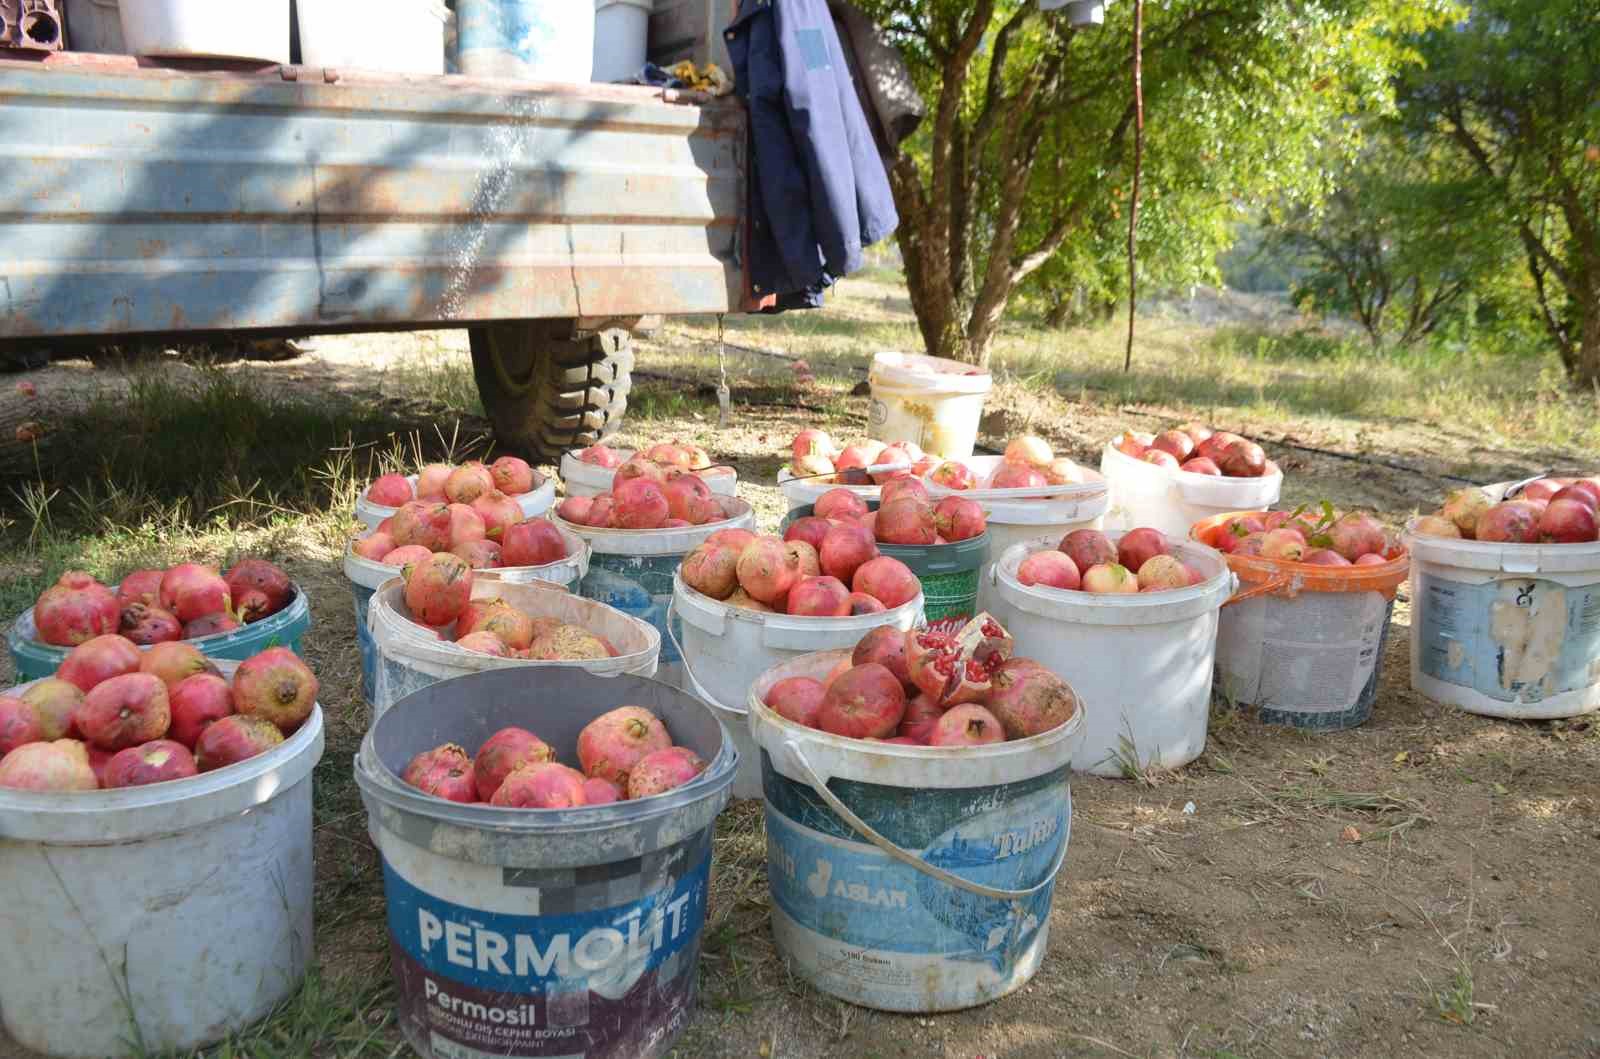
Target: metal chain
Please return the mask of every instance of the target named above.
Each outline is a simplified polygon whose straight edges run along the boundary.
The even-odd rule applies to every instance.
[[[731,393],[727,379],[727,364],[725,334],[725,315],[717,314],[718,357],[719,367],[719,384],[717,390],[719,407],[718,429],[728,428],[731,415]]]

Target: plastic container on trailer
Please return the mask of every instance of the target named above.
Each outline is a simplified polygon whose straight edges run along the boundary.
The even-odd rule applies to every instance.
[[[235,630],[187,640],[206,655],[214,659],[244,660],[272,646],[284,646],[301,654],[302,641],[312,624],[309,600],[302,588],[295,583],[291,601],[279,612]],[[38,640],[32,607],[18,617],[7,633],[7,641],[17,679],[29,681],[48,677],[54,673],[71,649],[48,644]]]
[[[458,53],[461,72],[468,77],[579,83],[591,82],[594,55],[595,11],[586,0],[458,0]]]
[[[297,0],[296,7],[303,65],[431,75],[442,75],[445,71],[445,49],[444,32],[449,13],[442,0]]]
[[[1411,553],[1411,684],[1421,694],[1472,713],[1518,720],[1536,720],[1578,716],[1600,708],[1600,543],[1514,544],[1417,535],[1409,526],[1404,540]],[[1493,500],[1503,499],[1510,482],[1484,487]]]
[[[648,27],[655,0],[595,0],[595,40],[592,79],[597,82],[631,82],[644,67],[647,57]]]
[[[975,444],[986,397],[993,385],[990,374],[971,365],[926,355],[883,352],[875,354],[869,373],[871,396],[869,415],[869,436],[887,442],[911,441],[932,455],[947,459],[971,456]]]
[[[1101,472],[1110,490],[1110,507],[1104,521],[1108,528],[1122,530],[1144,527],[1155,528],[1170,536],[1183,538],[1198,520],[1225,513],[1268,508],[1280,498],[1284,476],[1276,464],[1269,465],[1269,473],[1259,478],[1240,478],[1200,474],[1164,468],[1125,455],[1108,442],[1101,456]]]
[[[354,769],[382,863],[399,1025],[410,1045],[425,1059],[483,1056],[607,1059],[653,1059],[668,1054],[692,1016],[708,893],[714,825],[737,767],[737,751],[709,709],[678,689],[629,675],[605,680],[574,670],[549,673],[533,685],[520,673],[502,670],[464,677],[411,694],[382,716],[364,739]],[[663,719],[675,743],[692,748],[709,766],[691,783],[653,798],[563,810],[523,810],[434,799],[404,784],[398,776],[413,755],[449,740],[473,750],[500,727],[529,727],[572,764],[578,732],[594,717],[622,704],[646,706]]]
[[[401,575],[398,568],[356,555],[353,550],[354,543],[370,535],[363,533],[352,539],[346,550],[343,562],[345,574],[350,583],[356,618],[357,645],[362,661],[363,697],[370,706],[376,703],[377,650],[368,627],[367,614],[371,598],[382,585]],[[589,549],[586,541],[568,529],[558,527],[568,551],[567,558],[537,567],[497,568],[475,571],[475,579],[521,583],[531,581],[546,581],[575,591],[578,583],[587,571]]]
[[[127,54],[127,46],[123,34],[117,0],[66,0],[64,7],[68,49],[77,52],[108,54]]]
[[[541,484],[529,492],[512,497],[522,510],[524,519],[544,516],[550,511],[555,499],[555,481],[545,476]],[[375,504],[367,500],[364,489],[355,504],[356,517],[369,529],[375,529],[385,519],[393,516],[399,508]],[[412,474],[408,479],[415,490],[417,476]]]
[[[1220,609],[1238,584],[1217,551],[1192,542],[1172,541],[1176,555],[1208,576],[1202,584],[1164,592],[1111,595],[1022,585],[1016,574],[1026,556],[1057,546],[1060,537],[1048,536],[1011,545],[991,567],[985,578],[986,609],[1014,636],[1016,655],[1033,658],[1068,681],[1078,693],[1085,713],[1083,741],[1073,760],[1076,770],[1118,778],[1148,767],[1177,768],[1197,758],[1206,744]]]
[[[931,748],[847,739],[789,722],[764,705],[764,695],[777,681],[794,675],[820,679],[849,653],[829,652],[788,661],[765,673],[751,689],[747,705],[752,733],[761,755],[773,932],[777,947],[795,973],[824,993],[879,1010],[927,1013],[960,1009],[992,1001],[1024,986],[1037,970],[1046,950],[1054,886],[1067,852],[1071,823],[1069,771],[1085,720],[1081,709],[1063,726],[1027,739],[974,747]]]
[[[1372,714],[1397,587],[1407,579],[1408,557],[1403,555],[1382,565],[1332,567],[1229,554],[1225,560],[1241,581],[1241,590],[1224,604],[1217,647],[1216,693],[1225,704],[1248,708],[1260,721],[1316,731],[1343,730],[1363,724]],[[1231,519],[1266,512],[1244,511],[1215,516],[1196,523],[1189,536],[1203,543],[1213,543]]]
[[[321,707],[279,747],[244,762],[184,780],[138,787],[61,794],[0,789],[0,892],[6,893],[6,915],[0,917],[0,1019],[17,1043],[46,1055],[79,1057],[188,1051],[215,1042],[263,1017],[300,986],[313,957],[312,774],[325,746]],[[218,667],[230,677],[235,663],[222,661]]]
[[[560,472],[567,497],[587,497],[610,492],[616,469],[597,466],[583,462],[575,451],[564,453],[560,465]],[[733,497],[737,495],[737,473],[732,466],[716,465],[698,472],[713,493],[720,496]],[[625,461],[634,455],[634,450],[620,449],[615,451]]]
[[[155,57],[236,59],[285,64],[290,62],[290,33],[289,0],[251,0],[247,3],[222,4],[212,0],[120,0],[118,5],[123,36],[130,54]]]
[[[825,650],[851,649],[872,629],[887,625],[904,630],[924,623],[923,596],[894,609],[868,615],[837,618],[806,617],[754,611],[730,605],[692,590],[675,572],[674,594],[668,621],[669,634],[681,655],[685,686],[708,704],[732,733],[741,753],[741,766],[732,791],[739,798],[761,797],[759,758],[750,739],[745,703],[748,690],[762,673],[784,660]],[[681,630],[681,640],[673,633],[671,619],[675,611]]]

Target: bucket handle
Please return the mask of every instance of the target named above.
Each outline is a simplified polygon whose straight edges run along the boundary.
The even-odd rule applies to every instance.
[[[704,690],[703,686],[694,675],[688,656],[682,647],[674,630],[675,605],[676,597],[669,599],[664,621],[665,629],[668,637],[683,669],[697,693]],[[709,699],[708,695],[700,695],[701,698]]]
[[[1286,588],[1292,588],[1293,577],[1282,575],[1270,579],[1243,591],[1236,592],[1221,604],[1222,608],[1264,595],[1274,594]]]
[[[837,797],[812,767],[795,740],[786,740],[784,746],[791,758],[804,773],[808,783],[830,808],[860,835],[885,854],[927,876],[955,888],[983,897],[1002,901],[1019,902],[1035,896],[1054,882],[1066,859],[1068,843],[1065,835],[1056,858],[1040,883],[1022,890],[999,889],[972,882],[928,863],[914,854],[899,847],[862,820]]]

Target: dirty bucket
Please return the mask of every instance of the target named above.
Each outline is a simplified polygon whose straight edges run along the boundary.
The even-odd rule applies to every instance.
[[[755,520],[752,507],[743,500],[722,498],[738,512],[733,518],[701,526],[651,530],[625,530],[575,525],[557,517],[556,523],[583,536],[591,545],[590,569],[580,585],[580,594],[650,623],[664,637],[676,572],[684,557],[714,532],[735,528],[754,530]],[[662,646],[660,679],[674,684],[681,682],[680,655],[670,641]]]
[[[563,454],[560,466],[560,473],[567,497],[588,497],[611,492],[616,469],[601,467],[583,462],[578,457],[575,450]],[[718,465],[695,472],[703,479],[714,495],[732,497],[737,495],[737,472],[732,466]],[[635,455],[634,450],[620,449],[614,451],[625,461]]]
[[[1260,720],[1319,732],[1357,727],[1371,717],[1396,591],[1407,575],[1408,559],[1404,555],[1380,566],[1329,567],[1229,554],[1224,557],[1241,582],[1241,590],[1223,604],[1217,648],[1216,694],[1227,705],[1249,708]],[[1241,510],[1196,522],[1189,536],[1211,545],[1232,519],[1266,512]]]
[[[283,646],[301,654],[302,640],[312,623],[308,597],[296,583],[293,597],[287,606],[273,615],[231,631],[185,641],[193,645],[210,658],[242,661],[272,646]],[[33,617],[33,608],[29,608],[18,617],[6,634],[16,679],[20,681],[36,680],[53,675],[71,649],[43,643],[38,639]]]
[[[461,72],[470,77],[576,83],[589,83],[592,77],[595,27],[594,9],[584,0],[458,0],[458,49]]]
[[[1176,538],[1185,538],[1196,521],[1214,516],[1244,510],[1265,510],[1279,500],[1284,476],[1275,463],[1269,463],[1269,473],[1259,478],[1238,478],[1200,474],[1164,468],[1129,457],[1108,443],[1102,453],[1100,469],[1110,491],[1110,506],[1104,522],[1108,528],[1121,530],[1149,527]]]
[[[303,65],[430,75],[444,75],[445,56],[444,33],[449,14],[442,0],[297,0],[296,10]]]
[[[376,703],[377,650],[368,627],[367,614],[370,600],[380,586],[401,575],[397,567],[361,557],[353,552],[354,543],[370,535],[364,532],[352,539],[346,550],[343,562],[345,574],[350,583],[356,618],[357,645],[361,657],[363,697],[370,706]],[[498,568],[475,571],[475,580],[521,583],[532,581],[545,581],[574,590],[588,568],[588,545],[582,538],[566,529],[558,527],[568,551],[567,558],[537,567]]]
[[[128,54],[121,26],[120,15],[116,0],[66,0],[64,7],[68,49],[75,52],[107,54]]]
[[[839,618],[823,618],[759,612],[732,606],[691,589],[675,572],[673,598],[668,617],[669,638],[681,656],[685,687],[710,705],[734,737],[742,757],[733,792],[736,797],[753,798],[762,796],[759,758],[750,739],[745,703],[748,690],[763,673],[780,662],[817,651],[852,648],[872,629],[886,625],[905,630],[924,623],[922,595],[898,608],[874,614]],[[681,643],[671,627],[674,611],[681,629]]]
[[[524,520],[546,515],[554,504],[555,496],[555,481],[540,474],[541,484],[529,492],[511,497],[521,508]],[[368,530],[373,530],[385,519],[393,516],[398,508],[373,503],[368,500],[364,489],[356,501],[355,514]],[[407,477],[414,491],[417,479],[415,474]]]
[[[606,1059],[654,1059],[669,1052],[692,1016],[706,907],[714,825],[737,766],[737,753],[709,709],[684,692],[632,675],[606,680],[572,670],[549,673],[531,685],[523,673],[502,670],[453,680],[410,695],[382,716],[363,740],[354,772],[369,814],[369,831],[381,856],[400,1029],[424,1059],[486,1056]],[[653,798],[566,810],[530,810],[451,802],[421,794],[397,778],[413,755],[447,740],[474,749],[502,726],[526,726],[555,748],[561,761],[574,762],[577,734],[588,721],[623,703],[644,706],[662,718],[675,742],[695,750],[710,766],[690,784]]]
[[[1600,566],[1600,544],[1513,544],[1416,535],[1409,527],[1404,540],[1411,553],[1411,684],[1421,694],[1472,713],[1521,720],[1573,717],[1600,709]],[[1485,488],[1496,501],[1504,495],[1506,482]]]
[[[1177,768],[1199,757],[1206,744],[1220,609],[1238,583],[1215,550],[1188,541],[1171,541],[1177,555],[1209,577],[1202,584],[1160,593],[1103,595],[1020,584],[1017,569],[1029,554],[1056,547],[1060,538],[1051,535],[1009,547],[985,576],[986,609],[1015,637],[1015,654],[1036,659],[1074,685],[1085,713],[1083,741],[1075,756],[1075,769],[1101,776],[1125,777],[1149,767]]]
[[[1084,718],[1081,710],[1063,726],[1032,738],[974,747],[930,748],[847,739],[788,722],[761,701],[775,682],[793,675],[821,679],[849,653],[829,652],[782,663],[759,678],[747,699],[752,734],[761,752],[773,931],[779,951],[796,973],[823,992],[874,1009],[925,1013],[962,1009],[994,1000],[1025,985],[1038,968],[1046,949],[1054,885],[1067,853],[1071,822],[1069,770]]]
[[[948,460],[972,455],[985,402],[993,383],[989,373],[971,365],[926,355],[879,352],[874,358],[868,375],[871,392],[869,415],[869,437],[885,442],[910,441],[929,453]]]
[[[0,917],[0,1015],[10,1036],[26,1047],[53,1057],[185,1052],[215,1042],[265,1016],[300,986],[313,957],[312,774],[324,748],[323,713],[318,707],[294,735],[269,752],[232,766],[183,780],[123,789],[57,794],[0,789],[0,891],[6,894],[6,914]],[[224,661],[218,667],[230,677],[234,664]]]
[[[453,624],[440,637],[412,620],[404,601],[404,584],[397,578],[377,589],[368,607],[368,624],[377,654],[373,706],[374,720],[403,697],[441,681],[485,671],[521,669],[525,681],[536,682],[553,673],[575,668],[601,676],[628,674],[654,676],[661,647],[660,634],[649,624],[594,601],[581,598],[546,582],[509,583],[475,579],[471,595],[475,599],[502,598],[533,617],[550,617],[582,627],[607,640],[619,654],[606,659],[547,661],[498,657],[461,648],[453,643]]]

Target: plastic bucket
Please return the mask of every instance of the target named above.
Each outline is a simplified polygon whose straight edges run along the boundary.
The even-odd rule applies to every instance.
[[[1600,544],[1511,544],[1415,535],[1409,528],[1404,540],[1411,553],[1411,684],[1417,692],[1472,713],[1522,720],[1572,717],[1600,709],[1600,555]],[[1507,483],[1485,487],[1495,500],[1503,497]]]
[[[781,664],[759,678],[747,701],[752,734],[761,752],[773,931],[778,950],[797,974],[825,993],[881,1011],[928,1012],[955,1010],[992,1001],[1027,984],[1045,955],[1055,879],[1066,857],[1072,819],[1068,773],[1084,719],[1081,710],[1065,726],[1029,739],[976,747],[926,748],[846,739],[788,722],[762,704],[766,691],[790,675],[821,679],[847,652],[816,654]]]
[[[403,600],[404,584],[397,578],[379,588],[368,605],[368,625],[377,653],[372,714],[375,720],[400,699],[445,680],[486,671],[521,669],[525,683],[537,683],[552,673],[575,669],[601,676],[628,674],[651,677],[656,671],[661,644],[659,633],[649,624],[598,603],[571,594],[544,582],[513,583],[474,579],[473,599],[502,598],[534,617],[550,617],[581,626],[608,640],[619,653],[603,660],[545,661],[498,657],[460,648],[453,641],[453,625],[440,638],[412,620]]]
[[[987,395],[992,387],[991,375],[969,364],[924,355],[880,352],[874,357],[869,374],[870,396],[869,437],[885,442],[908,441],[917,444],[929,454],[949,459],[971,456]]]
[[[523,512],[524,519],[543,516],[552,508],[555,496],[555,482],[546,477],[541,485],[530,492],[513,497]],[[364,490],[356,501],[355,510],[357,518],[369,529],[375,529],[386,518],[392,517],[398,509],[369,502]],[[412,475],[407,478],[415,490],[417,475]]]
[[[610,492],[616,470],[586,463],[580,460],[574,452],[567,452],[561,457],[560,472],[567,497],[588,497]],[[713,493],[720,496],[733,497],[737,495],[737,473],[731,466],[719,465],[698,472]],[[634,455],[634,450],[615,450],[625,461]]]
[[[737,752],[707,708],[679,690],[634,676],[603,680],[571,670],[553,673],[531,686],[523,674],[505,671],[478,674],[413,693],[384,715],[362,741],[354,772],[369,814],[369,831],[381,855],[400,1028],[415,1051],[426,1059],[478,1056],[653,1059],[669,1052],[691,1017],[706,908],[714,826],[737,766]],[[578,733],[592,718],[622,703],[646,706],[662,718],[676,743],[689,747],[711,764],[694,782],[655,798],[568,810],[524,810],[459,804],[423,795],[397,779],[412,755],[449,740],[473,749],[502,726],[527,726],[572,763]]]
[[[922,595],[898,608],[874,614],[839,618],[821,618],[759,612],[732,606],[694,591],[675,573],[672,607],[681,628],[681,643],[673,631],[669,611],[668,633],[680,653],[686,687],[712,706],[740,746],[741,766],[733,788],[736,797],[760,798],[762,790],[759,761],[750,738],[744,702],[749,689],[764,671],[787,659],[826,650],[851,649],[872,629],[885,625],[907,630],[924,622]]]
[[[582,83],[591,81],[594,47],[595,13],[585,0],[459,0],[457,7],[459,61],[462,73],[471,77]]]
[[[444,28],[449,14],[443,3],[432,0],[297,0],[296,8],[303,63],[308,66],[343,67],[400,73],[442,75],[444,71]]]
[[[293,598],[285,608],[266,618],[247,624],[236,630],[188,640],[210,658],[242,661],[272,646],[283,646],[301,654],[302,640],[312,623],[308,597],[296,583]],[[33,608],[29,608],[18,617],[6,634],[16,678],[22,681],[36,680],[53,675],[71,649],[47,644],[38,640],[33,617]]]
[[[1150,526],[1170,536],[1184,538],[1196,522],[1216,515],[1247,510],[1265,510],[1279,500],[1284,477],[1275,464],[1261,478],[1236,478],[1198,474],[1159,467],[1130,457],[1108,443],[1101,455],[1101,472],[1110,490],[1110,507],[1104,524],[1109,528],[1121,530]]]
[[[68,47],[70,51],[106,54],[126,54],[127,50],[116,0],[66,0],[64,11],[66,22]]]
[[[61,794],[0,789],[0,891],[6,894],[6,914],[0,917],[0,1017],[12,1039],[52,1057],[186,1052],[221,1039],[266,1015],[300,986],[313,956],[312,771],[324,752],[323,715],[318,707],[296,733],[275,749],[239,764],[181,781],[130,788]]]
[[[558,518],[554,521],[588,539],[592,550],[589,571],[581,583],[580,594],[650,623],[664,638],[667,633],[667,614],[673,597],[675,574],[684,557],[715,531],[732,528],[755,529],[754,511],[745,501],[733,500],[741,514],[720,522],[678,529],[624,530],[574,525]],[[670,641],[662,646],[661,663],[667,667],[661,678],[674,683],[681,681],[679,653]]]
[[[159,57],[240,59],[283,64],[290,62],[290,35],[289,0],[251,0],[247,3],[220,4],[214,0],[119,0],[119,10],[123,36],[130,54]]]
[[[796,479],[786,465],[779,472],[777,483],[788,502],[791,515],[800,508],[811,508],[822,495],[836,488],[844,488],[868,502],[877,502],[880,498],[882,488],[876,485],[866,486],[842,486],[814,478]]]
[[[644,67],[647,55],[648,26],[654,0],[595,0],[595,41],[592,79],[597,82],[630,82]]]
[[[1404,556],[1379,566],[1327,567],[1230,554],[1224,557],[1241,582],[1241,591],[1224,603],[1217,646],[1216,693],[1228,705],[1250,708],[1261,721],[1316,731],[1343,730],[1363,724],[1372,713],[1396,590],[1407,576],[1408,559]],[[1266,512],[1248,511],[1215,516],[1197,523],[1189,536],[1210,545],[1231,518]]]
[[[1036,659],[1074,685],[1086,714],[1083,742],[1075,757],[1075,769],[1102,776],[1122,777],[1148,767],[1177,768],[1199,757],[1206,744],[1220,609],[1238,582],[1215,550],[1190,542],[1173,542],[1180,558],[1210,576],[1203,584],[1161,593],[1102,595],[1024,585],[1016,578],[1019,565],[1031,553],[1057,546],[1059,538],[1050,535],[1008,547],[986,576],[987,610],[1015,637],[1015,654]]]
[[[370,535],[365,533],[353,538],[344,555],[344,571],[350,583],[356,619],[357,644],[361,656],[363,696],[368,705],[376,704],[377,649],[368,626],[367,616],[370,600],[380,586],[401,575],[396,567],[356,555],[353,551],[354,542]],[[506,568],[475,571],[475,580],[521,583],[544,580],[574,590],[588,568],[588,545],[582,538],[566,529],[558,527],[568,549],[569,557],[543,566]]]

